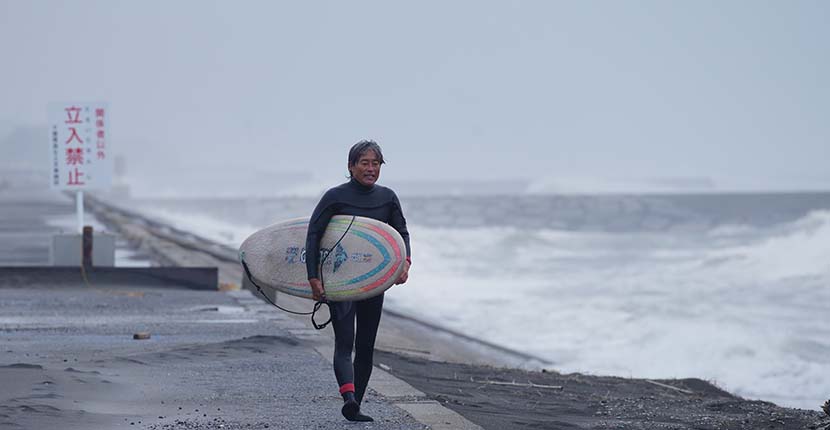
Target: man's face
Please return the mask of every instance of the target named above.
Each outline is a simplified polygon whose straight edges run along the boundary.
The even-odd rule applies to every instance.
[[[368,150],[363,154],[362,154],[355,165],[349,167],[352,177],[364,186],[371,186],[378,180],[380,173],[381,165],[374,150]]]

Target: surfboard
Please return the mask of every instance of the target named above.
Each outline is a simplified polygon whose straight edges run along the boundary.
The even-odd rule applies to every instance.
[[[390,288],[402,273],[406,256],[405,242],[397,231],[386,223],[366,217],[338,215],[332,218],[321,240],[319,262],[329,253],[321,268],[322,277],[327,298],[331,301],[343,301],[360,300],[375,296]],[[258,285],[303,298],[313,298],[307,278],[305,247],[309,218],[298,218],[277,223],[255,232],[242,243],[239,252],[240,260],[245,262],[253,279]],[[330,249],[337,243],[335,249]]]

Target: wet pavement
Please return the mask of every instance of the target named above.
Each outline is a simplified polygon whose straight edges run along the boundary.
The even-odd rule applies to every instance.
[[[313,332],[299,322],[272,311],[246,291],[222,293],[164,288],[123,288],[111,285],[54,289],[41,285],[31,289],[0,289],[0,378],[7,387],[0,395],[0,428],[209,428],[342,428],[348,422],[339,414],[340,400],[330,366],[314,349]],[[371,391],[363,408],[377,420],[371,428],[419,429],[425,426]],[[133,340],[134,333],[150,333],[150,340]]]

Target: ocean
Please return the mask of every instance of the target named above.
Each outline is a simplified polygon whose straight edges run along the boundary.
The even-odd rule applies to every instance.
[[[830,193],[748,193],[685,195],[604,195],[400,196],[411,235],[413,263],[409,282],[387,292],[387,307],[498,344],[545,358],[557,371],[644,378],[702,378],[744,398],[767,400],[783,406],[818,409],[830,394]],[[287,218],[309,215],[318,199],[303,197],[261,198],[135,199],[129,206],[155,218],[236,248],[253,231]]]

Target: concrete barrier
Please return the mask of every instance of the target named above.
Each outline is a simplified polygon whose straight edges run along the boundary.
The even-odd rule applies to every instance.
[[[218,290],[218,272],[217,267],[94,267],[90,270],[82,271],[81,266],[11,266],[9,267],[0,267],[0,287],[7,288],[30,288],[40,286],[53,286],[57,285],[76,286],[83,286],[87,283],[91,286],[104,286],[111,285],[179,288],[203,290]]]

